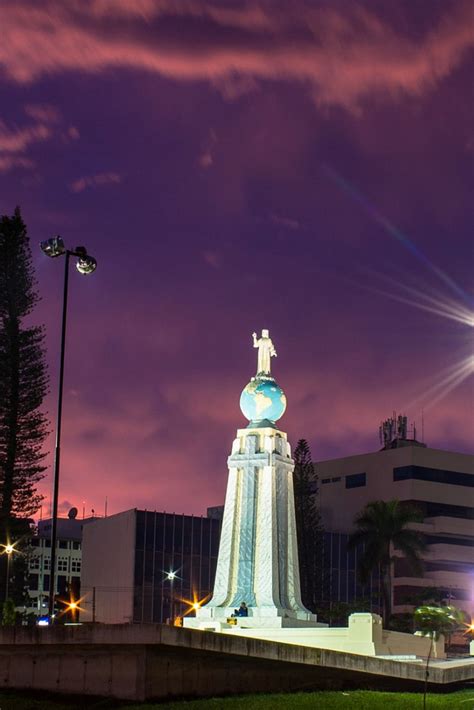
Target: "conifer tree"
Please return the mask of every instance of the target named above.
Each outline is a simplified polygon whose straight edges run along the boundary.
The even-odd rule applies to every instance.
[[[47,419],[41,408],[48,386],[44,347],[44,327],[26,322],[39,300],[32,266],[30,246],[26,228],[18,207],[13,216],[0,217],[0,537],[0,543],[4,542],[6,537],[15,537],[14,531],[26,527],[18,523],[23,522],[37,511],[43,498],[36,489],[45,472],[43,444],[48,432]]]
[[[318,485],[318,477],[311,456],[310,447],[305,439],[300,439],[294,451],[295,468],[293,476],[295,501],[295,508],[302,600],[304,605],[311,611],[315,611],[321,598],[324,574],[323,569],[323,528],[317,499]]]

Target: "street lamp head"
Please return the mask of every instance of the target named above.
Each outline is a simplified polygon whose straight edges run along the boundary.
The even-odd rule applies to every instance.
[[[167,573],[167,579],[171,581],[173,581],[176,577],[176,573],[172,571],[171,571]]]
[[[49,257],[54,258],[63,255],[66,251],[63,240],[60,236],[57,236],[40,242],[40,246],[43,252]]]
[[[76,266],[78,272],[84,275],[88,275],[94,272],[97,267],[97,263],[96,259],[88,254],[85,247],[76,247],[74,254],[79,257]]]
[[[88,275],[94,272],[97,267],[97,263],[96,259],[89,255],[79,259],[76,265],[78,272],[84,275]]]

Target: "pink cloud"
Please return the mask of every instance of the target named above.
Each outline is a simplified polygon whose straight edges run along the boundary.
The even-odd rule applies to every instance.
[[[109,172],[105,173],[102,173],[90,176],[86,176],[79,178],[73,182],[70,186],[71,191],[78,194],[88,188],[99,187],[112,184],[117,184],[122,181],[122,177],[120,174],[113,172]]]
[[[11,153],[22,153],[33,143],[47,140],[51,135],[51,131],[48,126],[41,124],[19,129],[16,128],[10,129],[4,124],[0,122],[0,154]]]
[[[45,124],[55,124],[61,122],[61,114],[55,107],[48,104],[29,104],[24,107],[26,115],[36,120]]]
[[[6,76],[19,83],[30,82],[44,75],[67,71],[100,72],[113,67],[128,67],[145,70],[178,80],[205,80],[229,89],[233,84],[254,87],[256,81],[267,80],[297,81],[309,89],[317,103],[355,109],[370,95],[395,97],[401,93],[417,95],[431,89],[458,66],[473,43],[472,4],[462,0],[449,8],[435,26],[416,39],[401,35],[374,13],[355,3],[344,6],[344,13],[335,6],[315,6],[309,2],[273,4],[259,2],[228,8],[210,0],[122,1],[114,2],[102,0],[67,3],[51,0],[40,5],[32,2],[7,2],[2,9],[2,43],[0,47],[0,64]],[[196,18],[201,19],[199,43],[191,41],[196,29]]]
[[[53,106],[46,104],[27,104],[24,108],[25,114],[36,122],[21,126],[9,126],[0,120],[0,172],[7,172],[15,168],[30,169],[35,166],[35,162],[29,155],[36,145],[52,140],[59,132],[62,119],[60,112]],[[79,137],[78,131],[77,135],[69,129],[66,135],[68,140],[73,140]]]
[[[0,154],[0,173],[5,173],[15,168],[19,168],[28,169],[33,168],[35,164],[32,160],[20,156],[12,155],[5,156]]]

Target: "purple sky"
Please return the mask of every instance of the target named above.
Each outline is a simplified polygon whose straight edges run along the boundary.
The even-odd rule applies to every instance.
[[[226,460],[236,428],[246,424],[238,407],[240,392],[256,369],[256,353],[251,346],[251,332],[268,327],[279,354],[272,368],[289,401],[281,426],[294,446],[300,436],[309,439],[315,460],[377,450],[379,421],[397,410],[420,424],[424,407],[425,441],[433,447],[468,452],[472,441],[473,366],[464,364],[473,342],[467,314],[472,313],[473,18],[470,0],[363,2],[176,0],[1,1],[0,86],[0,213],[11,213],[19,203],[29,228],[42,302],[34,317],[46,323],[52,394],[47,406],[54,426],[63,264],[44,258],[35,245],[41,240],[59,232],[70,248],[83,243],[100,261],[95,275],[85,279],[71,270],[60,498],[63,512],[71,505],[102,513],[107,495],[109,513],[132,507],[198,513],[223,501],[227,476]],[[44,482],[47,513],[51,475]]]

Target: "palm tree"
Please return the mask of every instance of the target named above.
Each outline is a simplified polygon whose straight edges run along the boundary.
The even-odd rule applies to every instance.
[[[364,544],[364,549],[360,563],[359,571],[360,579],[363,584],[367,583],[372,571],[379,569],[382,577],[383,621],[387,628],[391,613],[392,565],[392,550],[399,550],[407,560],[414,572],[421,573],[421,554],[426,546],[422,536],[419,532],[409,528],[410,524],[423,522],[424,517],[419,509],[409,504],[403,503],[397,500],[390,501],[376,501],[368,503],[362,511],[354,519],[355,532],[349,537],[348,548],[352,549],[359,545]]]

